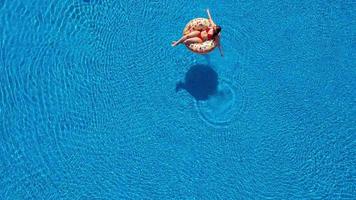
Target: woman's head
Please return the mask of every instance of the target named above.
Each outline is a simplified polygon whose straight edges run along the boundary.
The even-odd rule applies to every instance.
[[[214,28],[214,32],[213,36],[217,36],[221,31],[221,27],[219,26],[215,26]]]

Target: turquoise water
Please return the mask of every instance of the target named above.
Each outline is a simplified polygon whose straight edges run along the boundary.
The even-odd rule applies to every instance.
[[[0,200],[30,199],[200,199],[356,199],[356,150],[355,32],[356,28],[355,3],[351,1],[325,1],[319,0],[279,1],[164,1],[66,0],[60,1],[0,0]],[[192,54],[184,46],[172,47],[170,42],[179,38],[186,23],[193,18],[206,17],[205,8],[210,8],[214,21],[222,27],[222,44],[225,56],[221,57],[217,50],[206,56]]]

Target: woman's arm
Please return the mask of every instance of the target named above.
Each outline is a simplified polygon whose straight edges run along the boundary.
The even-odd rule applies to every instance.
[[[207,9],[207,12],[210,23],[214,26],[215,26],[217,25],[213,22],[209,9]]]
[[[218,44],[218,46],[221,56],[224,57],[224,55],[220,44]]]
[[[220,36],[216,36],[218,37],[217,40],[217,45],[219,49],[220,53],[222,57],[224,56],[223,52],[220,41]]]

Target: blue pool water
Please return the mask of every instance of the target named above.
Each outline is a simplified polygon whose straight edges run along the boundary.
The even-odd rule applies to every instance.
[[[109,0],[0,0],[0,200],[8,200],[141,199],[356,199],[356,65],[356,21],[355,2],[351,0],[330,1],[318,0],[225,1]],[[222,28],[222,44],[225,55],[222,59],[217,50],[207,56],[192,54],[184,46],[170,47],[171,41],[179,38],[186,23],[195,17],[206,17],[205,8],[210,8],[213,18]]]

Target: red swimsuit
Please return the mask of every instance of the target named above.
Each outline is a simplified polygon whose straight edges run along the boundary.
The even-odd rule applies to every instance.
[[[205,30],[207,33],[208,40],[209,40],[213,39],[213,35],[209,34],[209,31],[213,28],[209,28],[209,27]],[[202,30],[198,36],[203,42],[204,40],[204,39],[202,35],[202,31],[203,32]]]

